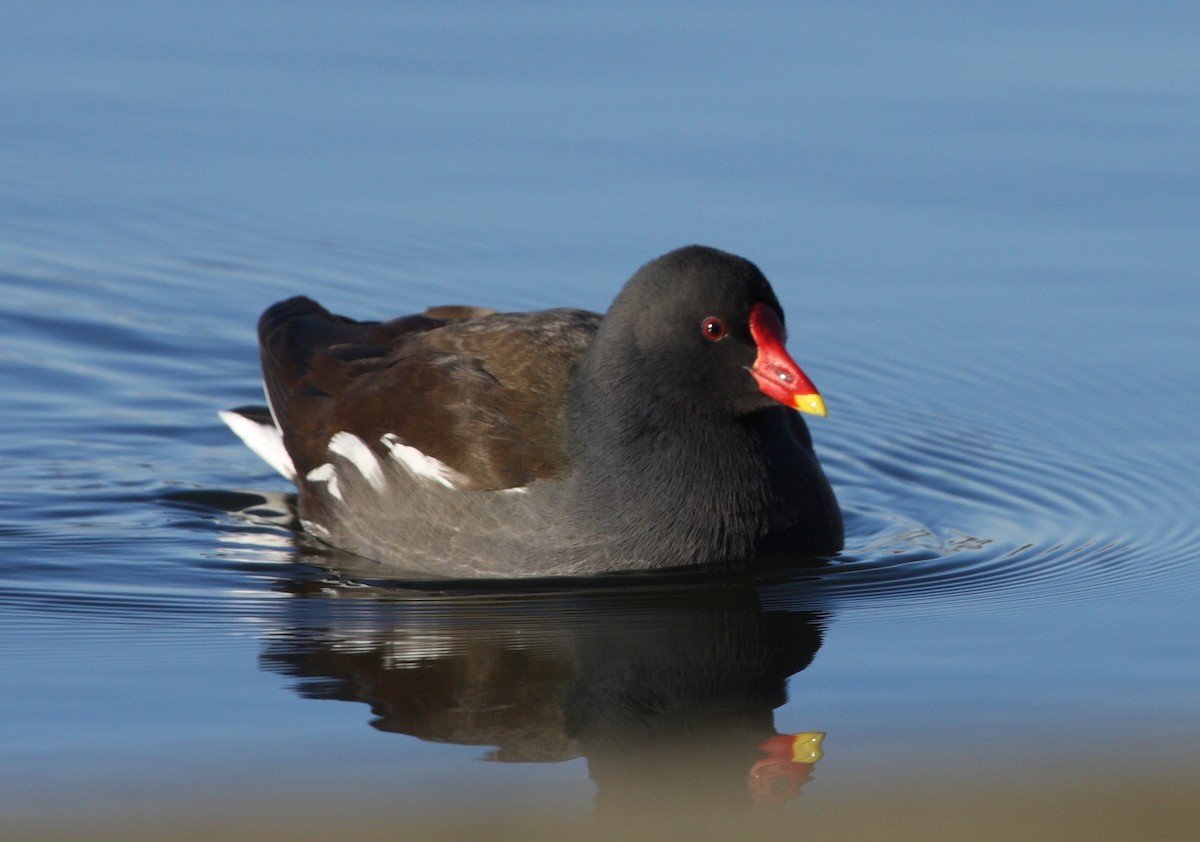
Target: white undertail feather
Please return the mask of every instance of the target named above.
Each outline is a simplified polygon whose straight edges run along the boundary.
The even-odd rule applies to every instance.
[[[291,458],[284,446],[281,432],[277,426],[262,424],[236,412],[224,410],[217,413],[222,421],[255,453],[287,479],[295,481],[297,473]]]

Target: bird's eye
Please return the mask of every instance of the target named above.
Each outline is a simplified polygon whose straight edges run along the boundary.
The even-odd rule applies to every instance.
[[[727,329],[724,323],[720,318],[710,316],[702,320],[701,327],[702,333],[707,340],[715,342],[723,338],[727,334]]]

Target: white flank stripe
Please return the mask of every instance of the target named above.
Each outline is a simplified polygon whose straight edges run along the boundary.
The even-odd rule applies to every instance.
[[[381,437],[381,441],[389,450],[391,457],[415,476],[433,480],[451,489],[455,487],[452,481],[455,472],[446,465],[438,460],[423,453],[418,449],[401,443],[396,434],[388,433]]]
[[[304,529],[318,538],[329,539],[331,535],[328,529],[320,523],[302,519],[301,524]]]
[[[286,478],[295,481],[296,471],[293,463],[283,444],[281,432],[277,427],[261,424],[236,412],[228,411],[217,412],[221,419],[250,449]]]
[[[342,500],[342,496],[334,467],[332,463],[325,463],[311,470],[307,473],[306,478],[309,482],[326,482],[329,493],[337,499]]]
[[[352,433],[344,432],[339,432],[332,437],[328,445],[328,451],[340,455],[355,465],[372,487],[378,491],[384,489],[385,481],[381,465],[375,455],[363,441]]]

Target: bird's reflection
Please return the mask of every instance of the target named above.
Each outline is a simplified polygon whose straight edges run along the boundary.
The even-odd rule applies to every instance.
[[[803,583],[763,586],[760,579],[745,575],[667,577],[545,582],[451,588],[444,583],[382,582],[371,577],[378,569],[306,544],[301,534],[274,533],[291,546],[291,560],[309,565],[286,564],[292,575],[278,580],[278,589],[291,595],[264,636],[263,667],[298,678],[297,691],[305,697],[368,703],[374,728],[436,742],[487,747],[485,758],[502,762],[554,762],[584,757],[597,790],[597,811],[627,817],[668,804],[702,806],[706,811],[781,804],[798,796],[821,756],[823,733],[779,734],[773,712],[786,701],[788,678],[807,667],[820,647],[827,612]],[[245,540],[230,538],[245,557],[248,541],[262,543],[262,527],[287,525],[292,510],[288,500],[241,495],[223,508],[241,513],[246,524]]]
[[[823,615],[817,610],[765,610],[752,581],[676,583],[466,593],[328,584],[294,587],[288,626],[270,633],[261,661],[268,668],[299,678],[298,691],[308,697],[363,702],[371,706],[374,727],[431,741],[490,747],[485,756],[495,761],[560,761],[583,756],[597,789],[597,810],[627,811],[632,805],[684,797],[705,803],[777,804],[797,796],[820,756],[820,734],[780,735],[775,730],[772,711],[785,702],[787,679],[810,664],[822,640]]]

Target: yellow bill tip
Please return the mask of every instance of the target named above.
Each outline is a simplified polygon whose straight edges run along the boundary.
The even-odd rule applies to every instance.
[[[825,402],[820,394],[814,393],[810,394],[798,395],[794,397],[794,407],[799,411],[823,417],[827,417],[828,413]]]
[[[825,732],[805,732],[792,735],[792,762],[809,763],[817,763],[823,756],[822,743],[825,736]]]

